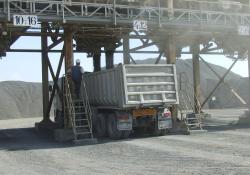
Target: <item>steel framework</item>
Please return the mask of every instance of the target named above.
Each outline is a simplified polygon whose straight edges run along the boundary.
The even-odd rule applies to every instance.
[[[237,55],[237,59],[248,57],[250,61],[250,54],[249,50],[250,38],[245,36],[239,36],[238,31],[241,26],[250,27],[250,8],[249,4],[221,4],[221,1],[179,0],[151,0],[141,4],[121,4],[119,0],[101,1],[92,1],[86,0],[83,2],[67,0],[62,1],[36,0],[0,0],[0,56],[7,51],[12,52],[42,52],[43,80],[43,92],[44,120],[49,122],[49,115],[54,95],[56,91],[61,93],[57,83],[62,65],[63,59],[65,60],[65,72],[73,65],[73,52],[87,52],[89,56],[92,56],[95,67],[95,72],[101,70],[100,65],[100,54],[105,51],[107,68],[113,68],[114,52],[124,53],[124,64],[136,63],[131,54],[134,53],[159,53],[154,64],[158,64],[163,56],[167,57],[167,63],[174,64],[177,57],[184,53],[193,54],[194,76],[194,91],[197,97],[194,100],[196,104],[200,104],[199,97],[200,96],[199,59],[199,54],[221,54],[233,56]],[[42,49],[33,50],[31,49],[11,49],[10,46],[21,36],[38,36],[42,38],[41,43]],[[34,28],[40,30],[27,31],[28,27],[17,27],[12,24],[13,16],[17,14],[20,15],[36,15],[41,24]],[[131,33],[134,20],[146,20],[148,24],[148,30],[143,33],[135,32]],[[52,68],[48,54],[50,52],[61,52],[60,60],[56,74]],[[48,69],[53,77],[54,85],[51,98],[48,96]],[[129,39],[136,39],[140,41],[140,45],[133,48],[129,45]],[[154,45],[158,46],[158,50],[150,51],[145,51],[143,49]],[[63,51],[52,49],[56,46],[64,41]],[[190,51],[186,52],[181,51],[185,47],[191,47]],[[76,41],[77,49],[73,49],[73,39]],[[47,37],[50,37],[53,43],[48,45]],[[116,50],[117,46],[124,46],[122,51]],[[7,35],[2,34],[6,29]],[[196,112],[201,112],[197,107]],[[200,47],[201,43],[203,46],[202,50]]]
[[[179,28],[188,27],[195,27],[199,26],[208,29],[223,29],[221,30],[229,29],[236,30],[238,25],[250,25],[250,11],[240,12],[233,12],[221,11],[203,8],[205,1],[188,1],[191,3],[196,3],[198,9],[190,7],[191,6],[180,8],[168,8],[158,3],[153,6],[136,6],[115,4],[77,2],[73,1],[71,2],[59,1],[37,0],[0,0],[0,19],[2,20],[11,21],[14,14],[22,14],[37,15],[40,21],[69,23],[94,24],[111,24],[124,26],[128,25],[132,25],[133,20],[138,19],[144,19],[148,21],[151,29],[155,27],[181,27]],[[219,5],[219,3],[211,2],[215,7]]]

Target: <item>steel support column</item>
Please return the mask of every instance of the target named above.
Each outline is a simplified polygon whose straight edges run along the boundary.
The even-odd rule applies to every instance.
[[[94,53],[93,58],[93,60],[94,72],[97,72],[101,70],[101,53]]]
[[[191,48],[193,56],[193,78],[194,94],[194,111],[196,114],[200,114],[201,113],[200,102],[201,91],[200,88],[200,67],[199,56],[200,48],[199,43],[194,43]]]
[[[175,35],[173,34],[168,36],[168,40],[167,42],[166,49],[165,54],[166,52],[166,58],[167,64],[176,64],[176,44]],[[176,125],[178,114],[178,109],[177,105],[173,105],[172,108],[171,112],[172,112],[173,123],[176,127]]]
[[[130,64],[130,55],[129,51],[130,49],[129,38],[129,34],[128,34],[124,36],[123,41],[123,60],[124,64]]]
[[[70,74],[71,68],[73,65],[74,64],[73,59],[73,31],[71,27],[67,26],[65,26],[64,29],[64,44],[65,48],[64,52],[65,58],[65,73],[66,73]]]
[[[64,26],[64,47],[65,65],[65,73],[68,78],[69,82],[70,88],[72,88],[71,73],[71,68],[73,65],[74,64],[73,59],[73,31],[71,27],[69,26]],[[71,119],[68,114],[65,114],[64,119],[64,124],[65,128],[71,128]],[[72,89],[71,92],[73,92]]]
[[[42,57],[42,85],[43,103],[43,121],[45,121],[45,122],[50,120],[50,117],[48,113],[47,113],[49,101],[49,89],[48,72],[48,53],[47,49],[48,45],[48,40],[46,35],[42,35],[41,39]],[[41,32],[43,33],[47,33],[46,23],[42,23],[42,27]]]
[[[114,68],[114,52],[116,51],[112,50],[107,50],[106,52],[105,50],[106,62],[106,69],[110,69]]]
[[[167,6],[169,10],[168,14],[170,18],[172,18],[174,14],[174,7],[173,0],[168,0],[167,2]]]
[[[168,40],[167,47],[166,45],[167,49],[166,47],[167,51],[166,49],[167,64],[175,64],[176,62],[176,45],[175,36],[173,35],[169,35]]]
[[[248,70],[249,84],[249,90],[248,92],[249,94],[248,93],[249,97],[248,101],[249,99],[248,104],[248,108],[250,112],[250,50],[249,48],[248,55]]]

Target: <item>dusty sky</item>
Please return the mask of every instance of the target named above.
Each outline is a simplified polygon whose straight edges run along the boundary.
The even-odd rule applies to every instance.
[[[0,60],[0,81],[15,80],[25,81],[32,82],[41,82],[41,53],[7,53],[7,56]],[[11,48],[21,48],[40,49],[40,37],[21,37]],[[202,56],[208,62],[228,68],[232,64],[232,60],[227,58],[223,56],[207,55]],[[239,61],[232,70],[234,72],[244,77],[248,77],[248,66],[247,61]],[[92,71],[93,69],[92,59],[86,57],[86,54],[75,54],[74,57],[75,59],[78,58],[80,59],[85,71]],[[51,61],[54,69],[58,63],[60,55],[58,54],[50,54]],[[139,59],[152,58],[157,57],[157,55],[143,55],[134,55],[135,59]],[[115,64],[121,63],[123,58],[122,54],[115,54]],[[182,59],[186,59],[191,58],[191,55],[182,55]],[[105,62],[104,55],[102,55],[102,66],[105,66]],[[148,49],[156,50],[155,46]],[[135,45],[137,43],[131,43],[131,46]],[[64,73],[62,67],[61,75]],[[61,45],[56,48],[60,49]]]

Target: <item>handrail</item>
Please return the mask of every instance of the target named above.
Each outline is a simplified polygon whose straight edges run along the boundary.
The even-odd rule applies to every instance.
[[[85,113],[88,120],[87,119],[90,129],[91,133],[92,131],[92,116],[93,116],[90,105],[88,96],[86,87],[85,82],[83,77],[82,76],[81,89],[80,94],[82,99],[85,110]],[[92,137],[93,137],[92,133],[91,136]]]
[[[67,112],[69,113],[69,117],[71,121],[72,126],[75,138],[76,139],[77,139],[76,136],[77,136],[76,133],[76,128],[74,127],[75,123],[75,109],[73,103],[73,101],[70,89],[70,85],[66,74],[65,78],[65,82],[64,87],[65,85],[65,90],[66,104],[64,105],[66,108],[66,105],[68,110]]]
[[[174,25],[184,24],[195,25],[201,23],[205,25],[216,25],[223,26],[228,25],[235,28],[235,24],[242,25],[250,25],[250,6],[245,4],[240,3],[241,10],[237,11],[227,10],[223,10],[223,4],[216,2],[186,0],[171,9],[165,6],[158,7],[158,5],[144,5],[140,6],[132,5],[126,5],[116,4],[115,9],[112,4],[77,2],[73,2],[69,3],[62,1],[26,0],[12,0],[6,1],[0,0],[0,3],[7,3],[8,5],[0,7],[0,17],[7,17],[9,21],[14,14],[29,14],[38,15],[40,20],[46,20],[50,21],[61,20],[63,19],[71,21],[88,22],[92,20],[95,22],[110,22],[113,17],[113,11],[116,14],[117,22],[127,23],[131,23],[132,20],[143,18],[152,22],[156,22]],[[23,6],[17,3],[26,3],[31,4],[28,6]],[[188,6],[188,3],[193,3],[195,6]],[[173,13],[170,19],[169,12]],[[207,4],[213,7],[205,6]],[[233,3],[228,5],[234,5]]]

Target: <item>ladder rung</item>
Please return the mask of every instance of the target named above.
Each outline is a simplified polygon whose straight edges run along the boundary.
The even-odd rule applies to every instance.
[[[195,120],[193,119],[199,120],[196,118],[185,118],[188,120]]]
[[[75,108],[83,108],[84,109],[86,107],[82,106],[75,106]]]
[[[89,126],[87,125],[83,125],[85,126],[75,126],[75,128],[89,128]]]
[[[201,124],[198,123],[195,123],[191,124],[186,124],[189,126],[196,126]]]
[[[77,113],[72,113],[78,115],[83,114],[87,114],[84,112],[81,112]]]
[[[75,119],[75,121],[88,121],[88,119]]]
[[[88,134],[92,134],[92,132],[78,132],[80,133],[76,132],[76,135],[81,135]]]

